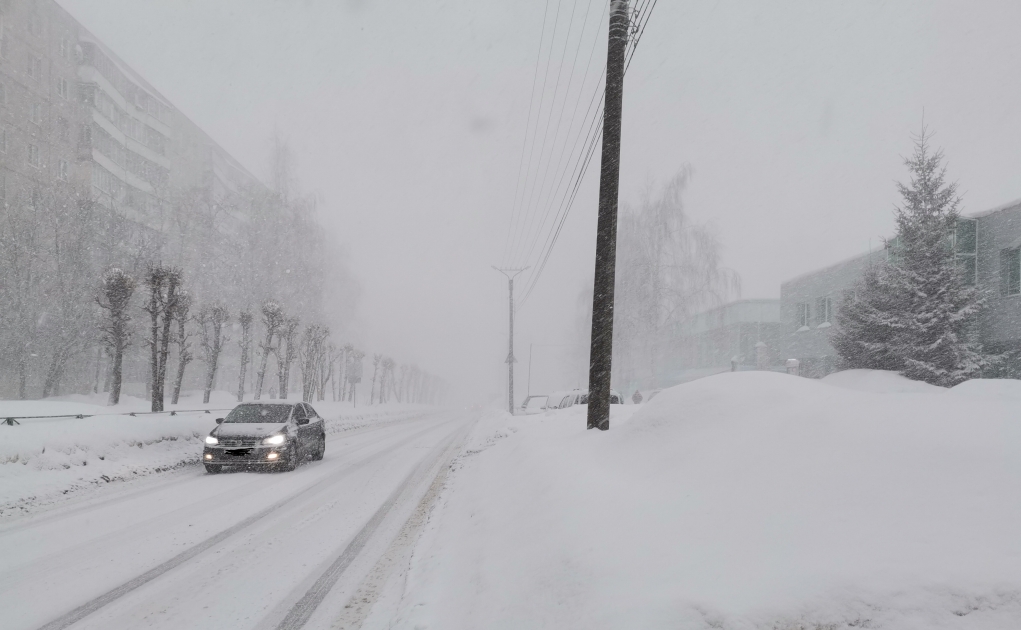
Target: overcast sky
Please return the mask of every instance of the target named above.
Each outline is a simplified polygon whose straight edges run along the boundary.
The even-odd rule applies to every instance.
[[[583,60],[594,49],[595,76],[570,63],[561,70],[555,42],[552,67],[563,86],[573,72],[573,90],[597,78],[605,59],[605,0],[461,0],[425,2],[218,0],[155,2],[132,0],[58,0],[78,19],[257,175],[265,176],[273,131],[290,142],[302,188],[319,196],[323,223],[344,245],[362,289],[357,320],[344,334],[366,347],[444,374],[463,387],[498,392],[506,353],[506,283],[491,267],[504,261],[542,32],[547,47],[556,10],[569,61],[578,42]],[[741,275],[744,297],[778,297],[781,281],[878,246],[893,231],[894,181],[906,178],[902,161],[924,119],[947,154],[950,177],[959,181],[967,214],[1021,198],[1021,49],[1017,37],[1021,6],[1017,1],[695,2],[662,0],[652,15],[625,83],[621,200],[634,203],[643,191],[690,165],[695,174],[684,201],[692,218],[712,225],[724,247],[724,261]],[[579,294],[592,279],[598,162],[589,172],[537,289],[520,311],[517,343],[519,391],[525,387],[528,345],[573,343]],[[557,345],[537,349],[534,390],[574,385],[552,377]]]

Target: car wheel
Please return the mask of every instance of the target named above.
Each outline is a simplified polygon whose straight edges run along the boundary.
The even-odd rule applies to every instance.
[[[323,459],[325,452],[325,434],[321,434],[317,441],[317,447],[315,452],[313,453],[312,458],[313,461],[318,461]]]
[[[212,464],[205,464],[205,469],[208,474],[216,474],[220,473],[222,469],[222,465]]]

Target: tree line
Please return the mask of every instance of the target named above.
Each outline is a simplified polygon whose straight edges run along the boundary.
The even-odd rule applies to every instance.
[[[329,391],[334,401],[355,401],[357,383],[362,381],[362,361],[365,353],[350,344],[338,345],[331,341],[329,327],[317,322],[301,327],[301,317],[288,312],[279,301],[266,301],[256,314],[245,308],[235,311],[222,303],[206,304],[196,310],[180,269],[148,262],[141,283],[118,268],[111,269],[105,277],[96,303],[105,311],[101,326],[102,340],[112,357],[108,385],[110,405],[118,405],[121,393],[123,354],[139,331],[133,328],[130,307],[136,288],[140,288],[141,311],[146,314],[144,344],[149,355],[149,389],[153,411],[163,411],[172,348],[176,349],[176,370],[170,383],[173,392],[169,403],[177,405],[189,363],[194,359],[192,339],[196,338],[205,367],[203,378],[203,403],[208,403],[216,385],[221,356],[232,340],[227,331],[238,330],[237,401],[242,403],[249,392],[256,401],[267,392],[270,398],[288,399],[293,365],[297,365],[300,375],[302,401],[324,401]],[[369,403],[400,402],[436,403],[442,393],[442,382],[415,366],[397,365],[393,359],[376,354],[374,361]],[[246,379],[250,363],[255,367],[255,379],[250,391]],[[271,357],[276,374],[269,372]]]

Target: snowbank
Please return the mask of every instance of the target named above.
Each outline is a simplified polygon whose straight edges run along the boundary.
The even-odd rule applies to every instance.
[[[97,485],[198,464],[204,438],[215,426],[215,419],[238,403],[229,392],[213,392],[210,403],[202,405],[200,392],[188,392],[176,406],[167,406],[168,410],[200,410],[152,415],[126,415],[150,410],[150,402],[126,396],[116,407],[100,406],[106,395],[73,396],[37,401],[0,401],[0,416],[77,415],[92,416],[79,418],[72,417],[23,419],[15,426],[0,425],[0,517],[23,512],[62,497]],[[424,412],[425,406],[390,404],[353,408],[350,403],[321,402],[312,404],[326,420],[329,435],[374,424],[396,421]]]
[[[855,369],[833,373],[820,380],[830,385],[861,391],[875,393],[933,393],[944,389],[937,386],[922,382],[909,379],[896,372],[880,370]]]
[[[616,408],[610,432],[585,431],[583,409],[518,418],[495,412],[481,420],[416,553],[397,627],[406,628],[799,628],[1000,628],[1021,626],[1021,422],[1013,396],[1021,383],[973,385],[982,396],[954,390],[903,387],[887,375],[853,374],[820,382],[769,372],[737,372],[713,376],[666,390],[645,406]]]

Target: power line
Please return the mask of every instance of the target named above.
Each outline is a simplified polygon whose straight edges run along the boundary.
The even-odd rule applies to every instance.
[[[585,175],[595,145],[601,133],[600,129],[601,117],[600,108],[597,108],[596,117],[590,122],[587,146],[579,156],[575,169],[576,177],[575,184],[568,200],[567,194],[562,199],[554,222],[555,226],[548,235],[544,247],[545,254],[540,253],[543,262],[529,280],[531,281],[521,302],[523,304],[530,294],[543,270],[562,227],[576,196],[578,188]],[[638,37],[628,42],[630,49],[628,57],[629,62],[637,45]],[[637,6],[635,12],[640,15],[644,12],[644,6],[648,6],[648,0],[646,0],[646,4]],[[599,95],[598,91],[593,95],[593,99]],[[565,212],[564,201],[568,201]],[[576,166],[583,166],[580,172]],[[647,24],[648,14],[645,14]]]
[[[546,240],[547,244],[540,253],[541,261],[527,280],[526,292],[518,305],[523,305],[534,289],[547,263],[576,197],[581,183],[584,179],[600,135],[599,124],[603,120],[599,107],[590,127],[589,140],[585,149],[579,157],[575,171],[574,184],[570,194],[562,198],[561,207],[554,221],[556,227],[552,229]],[[632,38],[628,43],[624,71],[628,68],[658,0],[646,0],[643,6],[640,2],[635,11],[639,19],[631,26]]]
[[[543,20],[539,43],[539,48],[537,52],[535,69],[533,75],[533,81],[530,96],[528,114],[526,120],[526,128],[523,140],[516,186],[512,208],[510,227],[508,230],[505,241],[505,253],[509,247],[510,237],[515,221],[515,216],[517,205],[518,188],[520,187],[521,170],[524,163],[524,157],[528,136],[528,129],[531,123],[531,115],[534,98],[535,88],[537,81],[539,63],[541,58],[542,46],[544,39],[546,20],[548,13],[549,0],[546,0],[544,11]]]

